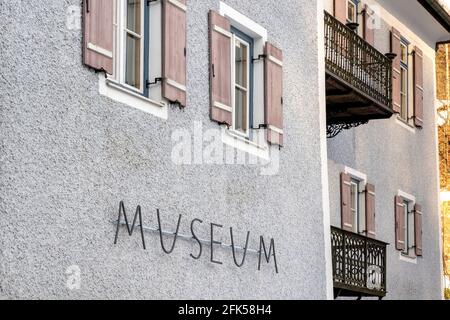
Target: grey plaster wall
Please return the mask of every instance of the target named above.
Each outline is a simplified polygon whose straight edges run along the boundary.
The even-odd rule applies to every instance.
[[[388,243],[387,272],[388,299],[441,299],[441,279],[439,242],[441,233],[439,228],[438,187],[437,181],[438,177],[436,142],[436,131],[434,101],[435,84],[434,73],[434,60],[429,57],[424,58],[424,129],[413,132],[403,127],[396,121],[395,116],[388,120],[374,121],[355,129],[344,132],[337,137],[328,141],[330,200],[332,225],[341,226],[340,207],[340,173],[347,166],[366,174],[369,182],[376,186],[376,222],[377,238]],[[417,260],[417,264],[401,261],[395,247],[394,196],[401,190],[415,196],[417,202],[423,205],[424,216],[423,235],[424,257]],[[380,29],[375,31],[375,45],[380,52],[389,52],[389,32],[392,27],[382,20]]]
[[[83,66],[81,60],[81,31],[66,29],[66,9],[81,2],[74,0],[49,0],[45,1],[1,1],[0,6],[0,171],[0,296],[7,299],[24,298],[126,298],[301,298],[310,299],[325,298],[325,262],[320,167],[318,91],[317,14],[316,1],[226,0],[227,3],[268,29],[269,39],[284,50],[285,116],[286,145],[280,153],[280,173],[274,176],[261,176],[259,166],[243,165],[226,166],[210,165],[176,166],[171,161],[172,131],[179,128],[192,130],[194,121],[200,121],[205,129],[217,127],[209,119],[208,50],[207,12],[219,5],[218,1],[188,1],[188,106],[184,111],[171,107],[167,122],[99,95],[97,75]],[[122,229],[118,246],[113,246],[114,228],[111,221],[117,218],[118,202],[124,199],[130,214],[138,204],[142,205],[145,224],[156,225],[155,209],[160,208],[166,229],[174,228],[179,213],[184,215],[181,232],[189,233],[188,219],[201,218],[206,223],[198,229],[201,236],[208,237],[209,222],[223,224],[225,229],[217,231],[218,240],[228,241],[228,227],[232,226],[242,243],[247,229],[252,232],[251,247],[258,247],[257,234],[275,238],[280,273],[275,276],[272,263],[257,273],[257,259],[249,255],[244,269],[233,267],[230,251],[217,250],[217,258],[225,262],[220,266],[209,263],[209,251],[206,247],[201,261],[194,261],[188,254],[197,247],[180,240],[173,254],[169,256],[162,253],[157,235],[146,235],[148,250],[142,251],[139,235],[129,239]],[[75,264],[81,269],[81,289],[68,290],[66,268]],[[433,137],[425,131],[419,136],[424,145]],[[427,199],[427,194],[417,192]]]

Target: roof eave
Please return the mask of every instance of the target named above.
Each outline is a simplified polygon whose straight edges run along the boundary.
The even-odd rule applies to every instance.
[[[446,10],[437,0],[418,0],[418,2],[437,20],[449,33],[450,31],[450,15]]]

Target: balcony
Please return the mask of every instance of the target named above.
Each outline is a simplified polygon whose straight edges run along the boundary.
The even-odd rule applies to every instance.
[[[340,296],[353,297],[377,297],[381,299],[386,296],[386,250],[387,244],[383,242],[350,232],[342,230],[338,228],[332,227],[331,232],[332,260],[334,287],[334,292],[335,298]]]
[[[325,11],[325,48],[327,113],[328,135],[332,137],[338,133],[329,131],[338,128],[345,129],[365,123],[370,120],[390,118],[393,114],[392,103],[392,61],[376,49],[348,27]]]

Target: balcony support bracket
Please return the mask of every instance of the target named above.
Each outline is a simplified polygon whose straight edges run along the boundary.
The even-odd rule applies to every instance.
[[[368,121],[359,121],[361,122],[349,123],[344,123],[328,124],[327,127],[327,138],[331,139],[335,137],[344,130],[348,130],[368,123]]]

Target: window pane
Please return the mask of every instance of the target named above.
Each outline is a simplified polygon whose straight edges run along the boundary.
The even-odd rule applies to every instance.
[[[408,62],[408,52],[407,45],[406,47],[403,43],[401,46],[401,61],[405,63],[406,65]]]
[[[141,0],[127,0],[127,29],[134,32],[138,34],[141,34]]]
[[[357,210],[357,196],[358,194],[357,189],[357,185],[353,183],[352,182],[351,189],[351,198],[352,200],[351,205],[351,209],[355,211]]]
[[[408,202],[405,201],[404,204],[404,222],[405,234],[404,232],[405,238],[405,248],[404,252],[407,253],[409,252],[410,243],[409,234],[409,223],[410,223],[408,218]]]
[[[406,120],[408,116],[408,105],[407,107],[408,101],[407,97],[408,87],[407,89],[408,83],[408,73],[406,69],[402,68],[401,69],[401,117]]]
[[[353,231],[358,234],[359,230],[358,222],[359,218],[358,197],[359,196],[358,192],[359,186],[358,188],[358,184],[356,181],[352,181],[351,186],[351,208],[353,227]]]
[[[140,56],[141,49],[140,40],[132,35],[127,34],[126,47],[126,77],[125,82],[129,85],[140,89],[141,84],[140,63],[141,65]]]
[[[247,130],[247,93],[236,87],[235,92],[235,130],[246,132]]]
[[[410,248],[414,246],[415,246],[414,221],[413,213],[411,213],[410,215],[409,213],[408,234],[408,238],[409,246]]]
[[[406,69],[402,68],[401,69],[401,91],[402,93],[406,93],[407,91],[407,86],[408,80],[407,76],[408,74]]]
[[[236,40],[235,45],[235,78],[236,84],[237,84],[245,88],[247,88],[247,76],[248,60],[247,62],[248,49],[246,45],[238,40]]]
[[[401,118],[405,120],[407,120],[408,116],[407,111],[407,99],[406,95],[402,95],[401,98]]]

